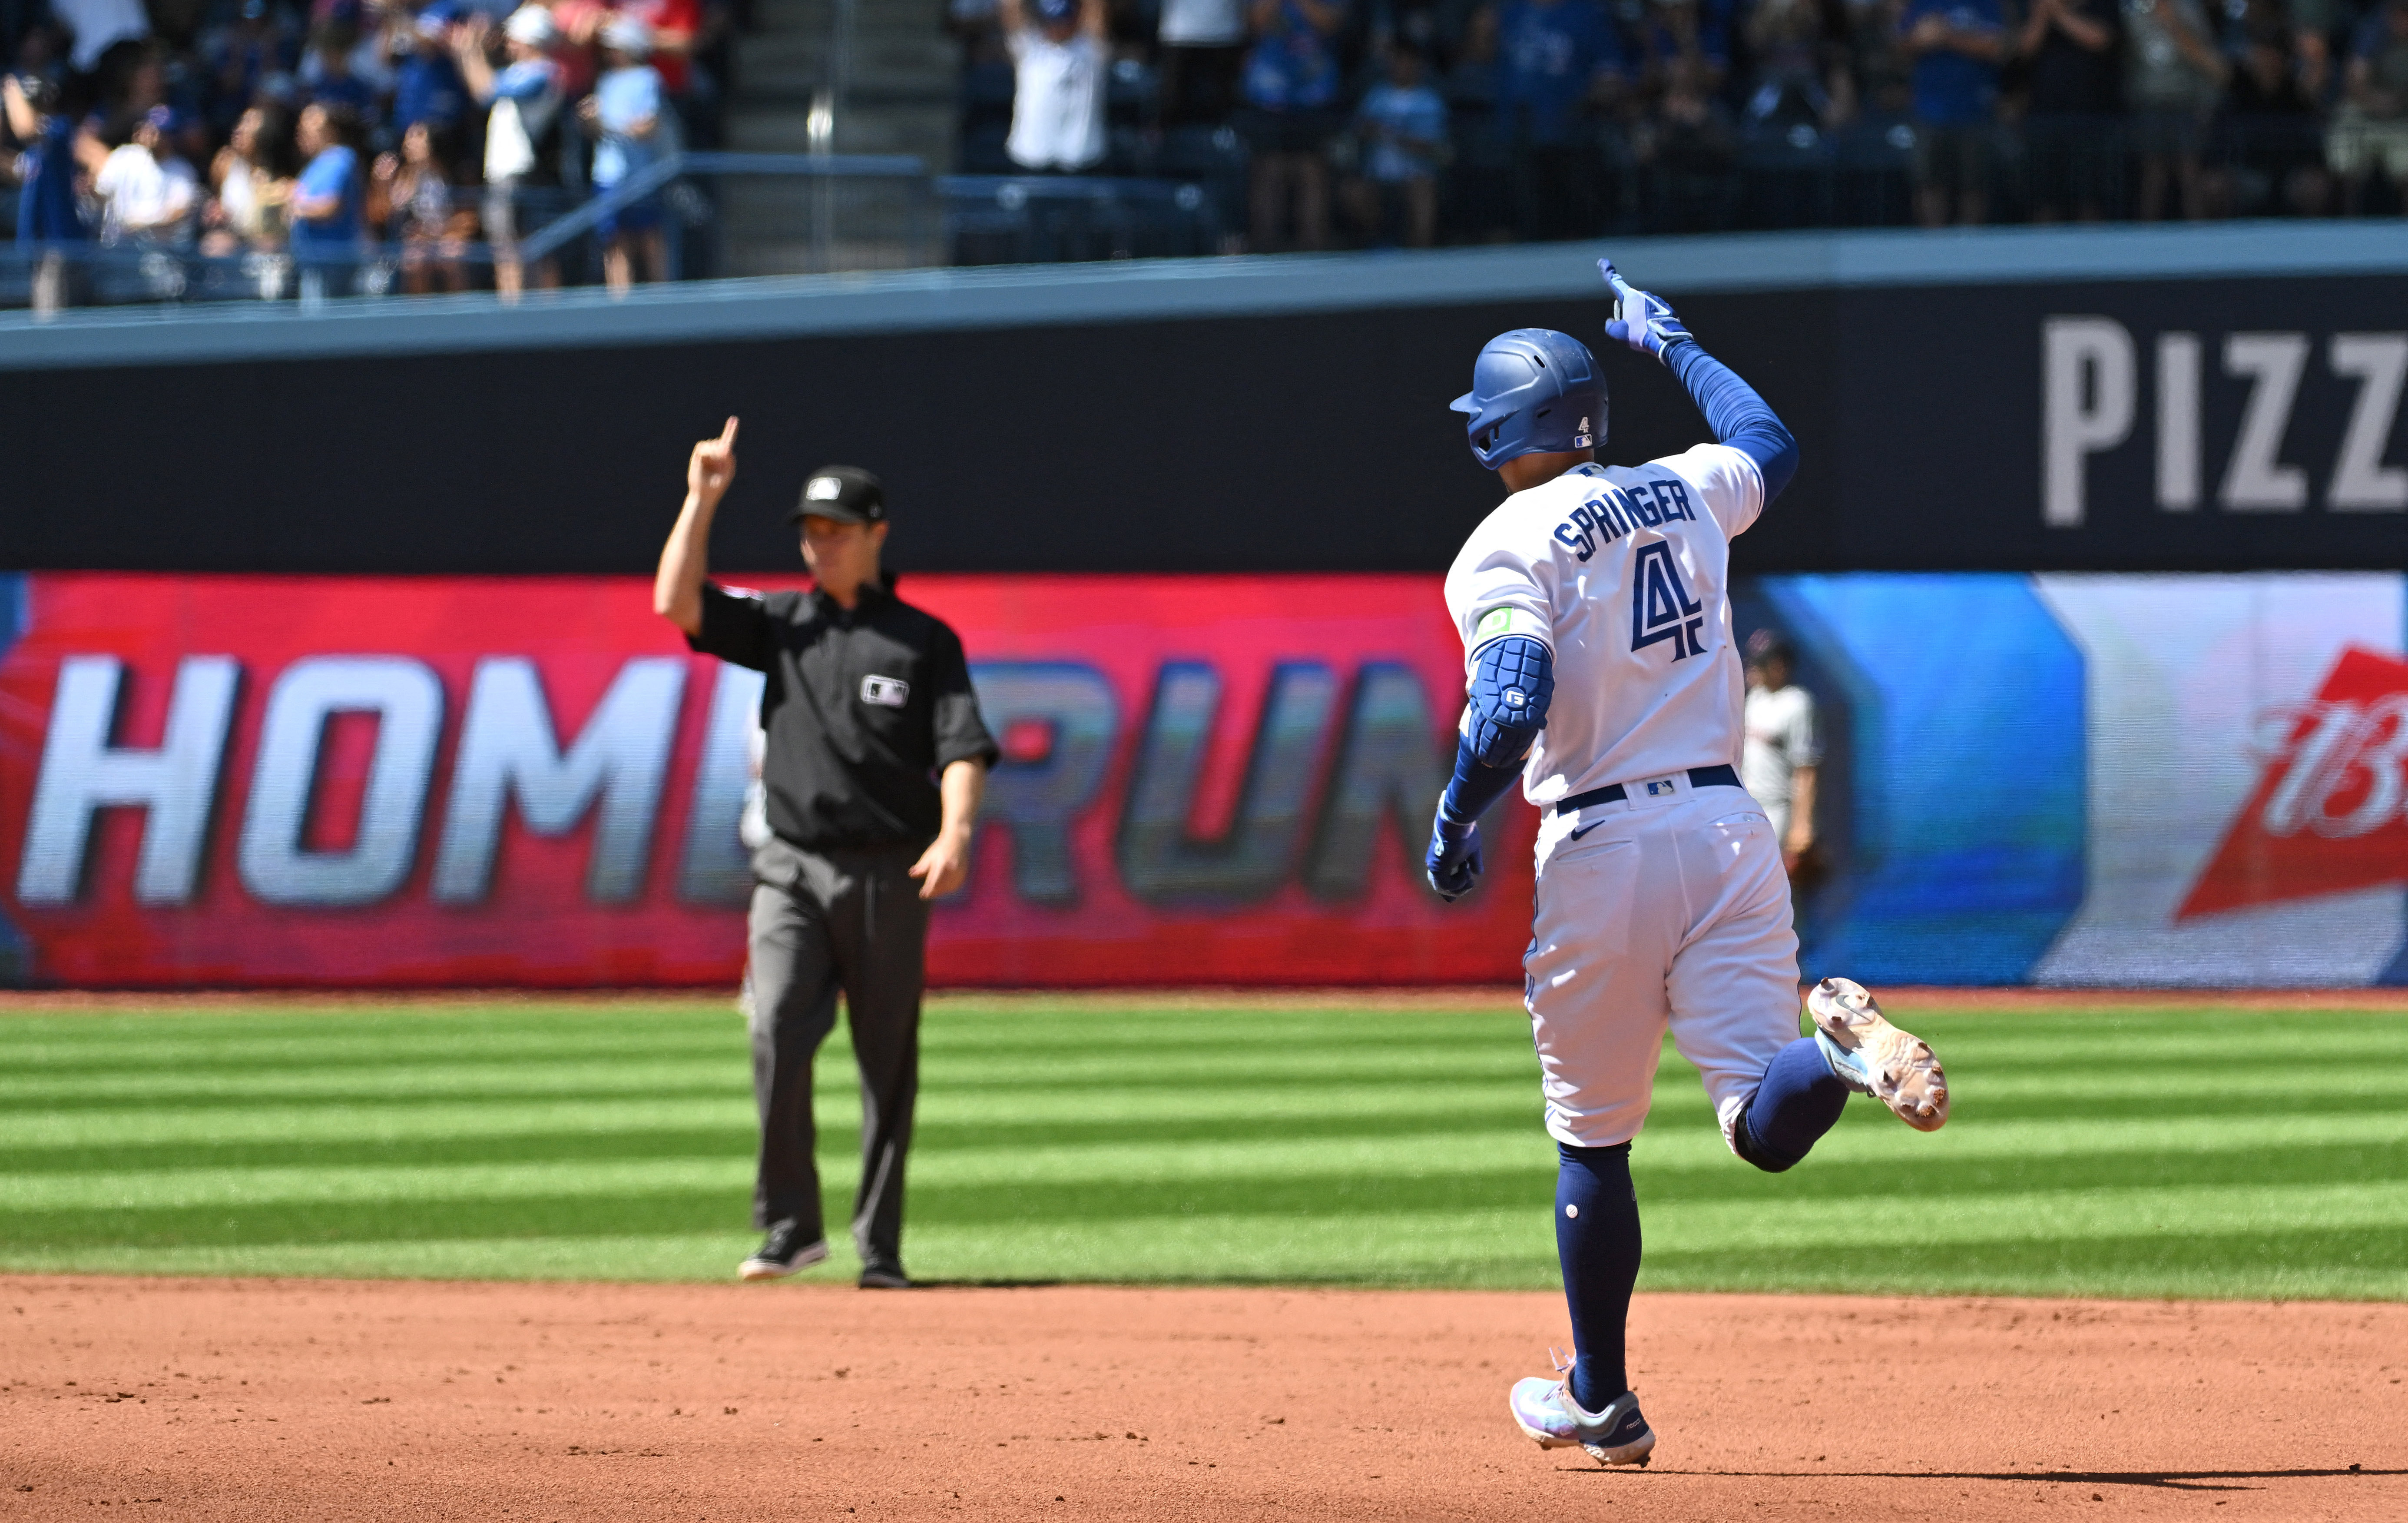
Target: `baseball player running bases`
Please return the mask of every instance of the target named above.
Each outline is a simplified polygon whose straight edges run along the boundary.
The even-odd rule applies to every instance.
[[[1660,361],[1686,385],[1717,440],[1633,467],[1596,463],[1607,431],[1607,387],[1591,351],[1562,332],[1525,328],[1498,336],[1477,357],[1472,392],[1457,400],[1473,453],[1512,493],[1474,531],[1448,572],[1444,597],[1467,646],[1467,703],[1453,775],[1438,809],[1426,865],[1433,888],[1450,899],[1469,891],[1481,869],[1477,819],[1516,777],[1543,815],[1525,989],[1559,1164],[1555,1225],[1576,1353],[1555,1377],[1520,1380],[1508,1398],[1515,1423],[1544,1448],[1578,1445],[1606,1465],[1645,1464],[1656,1444],[1625,1368],[1626,1317],[1641,1258],[1641,1228],[1627,1157],[1646,1116],[1665,1029],[1700,1073],[1732,1153],[1768,1172],[1789,1170],[1838,1119],[1850,1092],[1870,1094],[1918,1130],[1937,1130],[1949,1114],[1946,1083],[1929,1046],[1885,1021],[1868,991],[1845,978],[1825,978],[1804,1001],[1813,1035],[1799,1038],[1797,940],[1780,840],[1738,779],[1743,684],[1727,594],[1728,549],[1795,474],[1798,445],[1758,395],[1698,344],[1666,304],[1599,264],[1616,300],[1607,337]]]

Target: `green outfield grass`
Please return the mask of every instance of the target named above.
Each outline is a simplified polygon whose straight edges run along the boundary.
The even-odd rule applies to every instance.
[[[601,1006],[379,1007],[0,1017],[0,1270],[719,1281],[757,1240],[746,1228],[752,1135],[744,1032],[724,1000]],[[1947,1060],[1956,1110],[1946,1131],[1923,1137],[1862,1099],[1801,1168],[1770,1178],[1727,1156],[1693,1073],[1668,1053],[1635,1167],[1647,1222],[1643,1287],[2238,1297],[2408,1298],[2408,1015],[2074,1008],[1978,1014],[1899,1011]],[[906,1254],[916,1274],[936,1279],[1312,1283],[1499,1287],[1552,1286],[1552,1148],[1539,1127],[1535,1060],[1518,1013],[961,997],[931,1004]],[[849,1199],[859,1108],[841,1033],[824,1055],[818,1080],[831,1214],[840,1224]],[[814,1275],[850,1275],[847,1254]]]

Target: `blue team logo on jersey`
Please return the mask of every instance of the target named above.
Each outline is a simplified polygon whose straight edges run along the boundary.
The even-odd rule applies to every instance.
[[[1674,644],[1673,660],[1702,654],[1699,633],[1702,624],[1702,604],[1692,597],[1683,579],[1670,543],[1661,541],[1640,546],[1633,567],[1632,609],[1632,648],[1634,652],[1668,639]]]

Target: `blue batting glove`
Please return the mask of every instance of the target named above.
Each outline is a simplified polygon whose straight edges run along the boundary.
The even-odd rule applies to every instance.
[[[1483,869],[1477,820],[1458,822],[1450,818],[1442,802],[1436,812],[1431,840],[1426,856],[1426,874],[1432,889],[1444,900],[1451,903],[1470,891]]]
[[[1692,337],[1669,305],[1659,297],[1628,285],[1608,259],[1598,260],[1599,272],[1615,295],[1615,316],[1605,324],[1605,335],[1637,352],[1648,353],[1661,361],[1667,350],[1677,341],[1692,340]]]

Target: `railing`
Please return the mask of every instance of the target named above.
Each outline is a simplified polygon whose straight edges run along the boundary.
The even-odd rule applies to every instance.
[[[1200,256],[1221,249],[1225,229],[1217,202],[1199,184],[1163,180],[1093,177],[953,176],[936,181],[944,215],[946,262],[956,266],[1072,262],[1148,257]]]
[[[547,259],[597,227],[601,221],[696,180],[783,179],[809,184],[811,195],[755,198],[747,208],[754,237],[772,242],[785,241],[812,251],[799,273],[819,273],[838,268],[902,267],[931,263],[933,224],[927,207],[927,176],[924,161],[909,155],[860,155],[691,151],[666,156],[532,234],[521,243],[520,261],[528,266]],[[723,201],[697,194],[666,196],[662,208],[671,222],[688,229],[724,227]],[[681,278],[688,239],[670,238],[671,278]],[[779,217],[799,211],[803,225],[795,237],[780,240]],[[725,270],[724,249],[713,250],[710,273],[767,273]]]

